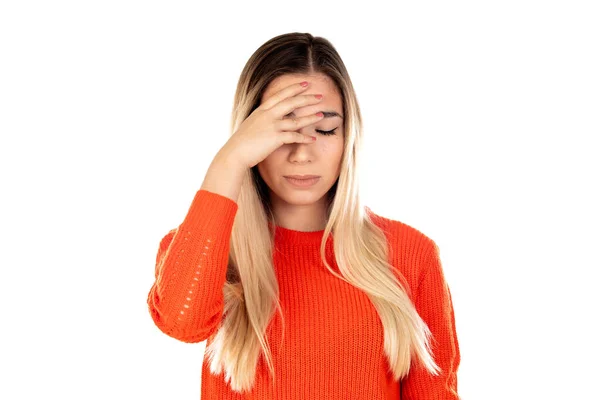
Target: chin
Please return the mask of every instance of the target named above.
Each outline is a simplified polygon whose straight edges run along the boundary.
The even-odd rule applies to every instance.
[[[287,191],[280,196],[286,203],[294,205],[309,205],[314,203],[319,200],[320,196],[314,192],[305,191],[299,192],[294,191],[290,190],[291,191]]]
[[[325,191],[318,187],[314,187],[310,189],[299,190],[287,187],[277,194],[280,198],[289,204],[298,205],[309,205],[317,202],[323,198],[327,194],[327,190]]]

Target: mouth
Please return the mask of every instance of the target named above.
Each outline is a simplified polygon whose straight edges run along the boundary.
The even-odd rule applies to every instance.
[[[319,178],[321,176],[315,175],[287,175],[289,176],[284,176],[285,178],[289,178],[297,180],[302,180]]]
[[[320,176],[312,175],[292,175],[288,176],[284,176],[288,183],[292,185],[297,188],[308,188],[314,185],[320,180]]]

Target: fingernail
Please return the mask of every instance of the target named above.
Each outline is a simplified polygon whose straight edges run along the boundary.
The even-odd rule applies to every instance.
[[[308,82],[307,81],[303,81],[302,83],[301,81],[301,86],[305,87],[308,86]]]

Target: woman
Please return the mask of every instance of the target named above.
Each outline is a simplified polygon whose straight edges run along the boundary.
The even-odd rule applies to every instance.
[[[424,234],[406,224],[377,215],[360,202],[358,170],[362,133],[360,108],[347,71],[337,51],[328,40],[304,32],[279,35],[263,44],[251,57],[242,71],[235,95],[230,137],[214,158],[183,222],[161,239],[156,260],[155,280],[147,299],[153,321],[162,332],[185,343],[207,341],[202,370],[201,399],[457,399],[457,371],[460,360],[451,295],[444,277],[436,244]]]

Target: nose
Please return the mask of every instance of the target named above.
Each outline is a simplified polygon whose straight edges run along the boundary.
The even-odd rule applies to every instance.
[[[296,142],[298,143],[290,143],[289,146],[290,146],[289,161],[293,163],[303,163],[312,162],[314,157],[313,155],[314,143],[306,143],[302,142],[302,143]]]

